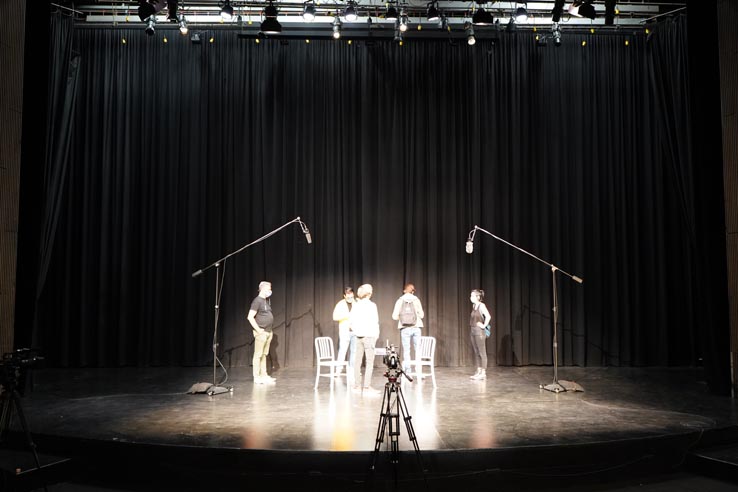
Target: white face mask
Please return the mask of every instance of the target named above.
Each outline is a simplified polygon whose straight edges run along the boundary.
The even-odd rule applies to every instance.
[[[267,298],[271,296],[272,295],[272,291],[271,290],[268,290],[264,291],[264,296]]]
[[[347,303],[353,303],[354,301],[354,296],[352,295],[350,296],[346,296],[345,299]]]

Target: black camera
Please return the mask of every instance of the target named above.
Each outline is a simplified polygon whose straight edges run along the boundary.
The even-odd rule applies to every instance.
[[[0,394],[6,392],[10,393],[17,391],[20,395],[24,395],[27,373],[28,369],[35,365],[39,361],[44,360],[38,349],[21,348],[13,352],[5,353],[0,361]]]
[[[390,344],[387,342],[385,350],[385,354],[383,360],[388,369],[400,369],[400,359],[395,346]]]

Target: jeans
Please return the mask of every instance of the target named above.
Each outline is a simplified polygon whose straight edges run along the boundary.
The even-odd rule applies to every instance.
[[[365,371],[363,385],[366,388],[370,387],[374,363],[375,348],[377,337],[354,337],[356,340],[356,350],[354,364],[354,387],[361,387],[361,376],[360,374],[362,358],[365,354],[366,358]]]
[[[407,327],[400,330],[403,350],[402,360],[404,369],[408,370],[411,362],[420,359],[420,347],[421,327]],[[410,358],[411,351],[410,348],[412,343],[413,347],[414,360]]]

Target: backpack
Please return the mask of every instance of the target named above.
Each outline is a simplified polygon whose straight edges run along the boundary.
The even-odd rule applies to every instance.
[[[417,316],[414,305],[414,301],[409,301],[403,300],[403,303],[400,309],[399,316],[399,321],[402,326],[415,326],[417,322]]]

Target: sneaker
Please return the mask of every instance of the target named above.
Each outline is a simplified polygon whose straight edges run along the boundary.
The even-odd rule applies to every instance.
[[[262,380],[263,379],[267,382],[275,382],[276,380],[276,378],[274,378],[268,375],[264,375],[266,376],[262,376]]]

